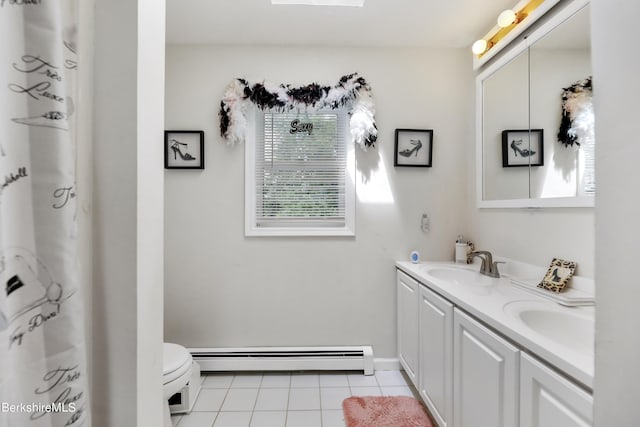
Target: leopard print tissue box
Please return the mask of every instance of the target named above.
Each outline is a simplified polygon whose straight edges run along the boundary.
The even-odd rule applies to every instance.
[[[568,282],[574,274],[577,264],[576,262],[562,260],[554,257],[542,281],[536,286],[556,293],[562,292]]]

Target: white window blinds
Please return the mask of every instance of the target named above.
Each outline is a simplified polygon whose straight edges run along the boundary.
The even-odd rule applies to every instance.
[[[334,234],[330,230],[344,230],[352,227],[353,202],[347,194],[351,191],[348,176],[348,145],[354,145],[348,141],[347,114],[342,109],[309,113],[285,112],[266,112],[257,114],[263,120],[258,120],[254,154],[254,194],[251,225],[254,229],[308,230],[315,229],[317,233],[282,233],[287,234]]]

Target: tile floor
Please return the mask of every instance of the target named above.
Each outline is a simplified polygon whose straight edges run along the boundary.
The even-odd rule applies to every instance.
[[[375,375],[367,376],[356,373],[335,372],[323,373],[312,372],[292,373],[241,373],[213,374],[203,375],[203,385],[192,411],[189,415],[172,417],[173,425],[179,427],[345,427],[341,403],[348,396],[401,395],[417,397],[417,393],[401,371],[377,371]]]

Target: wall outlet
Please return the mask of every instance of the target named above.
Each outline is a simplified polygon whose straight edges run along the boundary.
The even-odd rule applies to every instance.
[[[424,232],[428,232],[430,229],[430,219],[427,213],[423,213],[422,215],[421,222],[421,230]]]

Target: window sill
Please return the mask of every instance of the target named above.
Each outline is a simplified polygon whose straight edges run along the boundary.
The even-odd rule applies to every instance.
[[[345,227],[320,227],[298,228],[289,228],[267,227],[261,228],[256,227],[245,229],[245,237],[298,237],[310,236],[343,237],[355,237],[355,230]]]

